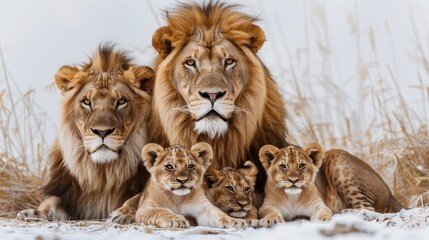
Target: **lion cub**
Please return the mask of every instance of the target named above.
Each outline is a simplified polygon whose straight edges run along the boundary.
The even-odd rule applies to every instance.
[[[277,223],[284,222],[284,220],[291,220],[296,217],[301,216],[307,216],[314,220],[329,220],[332,216],[332,210],[326,206],[319,194],[315,181],[318,171],[322,164],[324,152],[321,145],[313,144],[302,148],[294,146],[290,146],[280,149],[271,145],[266,145],[260,149],[259,157],[267,173],[267,181],[265,187],[265,198],[263,204],[259,210],[260,219],[259,224],[262,227],[269,227]]]
[[[258,223],[257,210],[253,203],[253,193],[258,171],[256,166],[250,161],[246,161],[242,168],[238,169],[227,167],[221,170],[211,169],[205,174],[206,182],[204,185],[205,191],[208,198],[212,203],[214,205],[232,217],[244,219],[251,227],[257,227]]]
[[[206,143],[197,143],[189,150],[181,146],[177,145],[172,146],[165,149],[157,144],[149,144],[144,147],[142,151],[142,156],[144,164],[151,175],[147,188],[141,196],[139,205],[135,218],[137,223],[142,224],[148,224],[163,228],[183,228],[191,226],[184,216],[194,217],[199,225],[214,227],[229,228],[233,227],[240,228],[248,226],[243,219],[235,219],[229,216],[211,204],[207,198],[202,187],[203,176],[206,170],[210,166],[213,156],[212,147]]]

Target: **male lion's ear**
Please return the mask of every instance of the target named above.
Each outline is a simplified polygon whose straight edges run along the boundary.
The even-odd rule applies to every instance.
[[[140,89],[146,92],[150,95],[152,94],[155,77],[155,73],[153,69],[149,67],[145,66],[131,66],[128,70],[124,72],[124,76],[135,86]]]
[[[199,142],[201,143],[196,143],[196,144],[192,146],[191,151],[192,152],[196,155],[197,159],[203,164],[206,169],[211,165],[211,162],[213,158],[213,152],[212,148],[209,144],[204,142]]]
[[[261,48],[266,39],[265,40],[265,35],[263,31],[260,27],[256,25],[252,25],[252,30],[248,33],[250,34],[249,45],[248,43],[250,50],[251,50],[255,53]]]
[[[227,34],[231,41],[237,44],[247,46],[253,53],[257,54],[256,53],[262,46],[265,41],[265,37],[264,33],[260,27],[256,25],[252,24],[247,27],[242,29],[234,30],[229,31]]]
[[[165,58],[172,50],[171,36],[171,32],[170,27],[166,26],[165,26],[156,30],[152,38],[152,45],[161,56],[163,58]]]
[[[72,83],[75,76],[79,71],[78,67],[74,67],[66,65],[67,66],[62,66],[57,72],[55,75],[55,82],[58,88],[61,90],[62,94],[63,94],[73,88],[73,84]]]
[[[238,170],[243,173],[245,177],[250,183],[252,186],[252,188],[255,184],[258,172],[258,170],[255,164],[249,160],[244,163],[243,167]]]
[[[153,143],[148,143],[150,144],[145,145],[143,149],[142,150],[142,159],[144,163],[144,165],[148,170],[153,167],[156,160],[159,156],[161,152],[162,153],[164,152],[164,148],[161,146],[157,144]]]
[[[262,147],[259,152],[259,158],[262,164],[266,171],[270,168],[272,161],[273,161],[280,150],[276,147],[272,145],[266,145]]]
[[[309,156],[313,163],[317,168],[320,168],[323,162],[323,160],[325,152],[323,148],[320,144],[316,143],[306,145],[303,149],[304,153],[308,156]]]

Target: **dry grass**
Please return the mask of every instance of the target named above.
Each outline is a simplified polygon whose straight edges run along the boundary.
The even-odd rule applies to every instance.
[[[425,51],[421,41],[416,41],[416,53],[419,57],[417,69],[420,81],[412,86],[413,91],[418,90],[422,102],[417,107],[405,100],[391,67],[379,63],[376,42],[376,32],[370,28],[367,37],[361,37],[357,11],[348,18],[352,32],[356,37],[357,64],[355,74],[345,83],[338,83],[333,80],[332,66],[335,65],[331,51],[329,27],[326,20],[323,4],[314,6],[312,14],[318,18],[319,39],[306,39],[306,43],[317,42],[319,57],[323,63],[314,68],[310,60],[309,47],[299,50],[304,52],[304,64],[286,66],[282,69],[272,69],[275,79],[287,87],[284,91],[289,118],[290,141],[301,145],[311,142],[320,142],[328,149],[332,147],[345,148],[360,157],[374,167],[389,185],[398,199],[406,206],[412,207],[429,204],[429,150],[428,117],[429,107],[427,103],[429,92],[428,83],[424,81],[429,75],[429,56]],[[0,216],[13,216],[17,210],[36,207],[41,199],[38,193],[42,164],[47,152],[47,143],[44,137],[46,121],[46,115],[34,104],[34,91],[13,95],[10,84],[14,82],[8,78],[6,65],[1,54],[4,76],[0,83],[0,130],[2,134],[0,153]],[[361,53],[362,38],[370,43],[373,56],[366,60]],[[358,99],[351,99],[348,95],[348,84],[356,85]],[[274,53],[276,59],[282,59],[281,52]],[[279,34],[284,35],[282,28],[275,29]],[[285,57],[295,58],[289,51]],[[305,26],[307,32],[309,27],[306,19]],[[310,10],[304,9],[305,14]],[[415,38],[419,39],[417,32]]]

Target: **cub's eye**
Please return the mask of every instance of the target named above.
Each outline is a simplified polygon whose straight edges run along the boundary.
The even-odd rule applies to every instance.
[[[121,98],[117,100],[116,104],[119,109],[124,107],[128,104],[128,100],[125,99],[125,98]]]
[[[89,109],[91,106],[91,100],[90,100],[87,98],[86,98],[82,100],[81,103],[82,106]]]
[[[189,59],[185,61],[185,65],[188,67],[195,67],[195,63],[196,64],[194,60],[193,59]]]
[[[234,64],[236,61],[232,58],[227,58],[225,61],[225,66],[228,66]]]
[[[302,169],[300,170],[305,169],[306,165],[306,164],[301,163],[300,165],[299,163],[299,169]]]
[[[168,164],[164,166],[167,171],[173,171],[174,169],[174,167],[170,164]]]
[[[224,188],[226,189],[226,190],[230,192],[234,192],[234,188],[232,186],[228,186]]]
[[[195,165],[194,164],[190,164],[189,166],[188,164],[188,170],[194,170],[195,169]]]
[[[247,187],[243,190],[247,193],[249,193],[251,190],[251,188],[249,187]]]
[[[280,164],[279,167],[280,169],[285,170],[287,169],[287,166],[284,164]]]

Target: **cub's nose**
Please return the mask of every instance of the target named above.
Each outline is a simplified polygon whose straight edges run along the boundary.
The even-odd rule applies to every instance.
[[[188,180],[188,178],[176,178],[176,181],[182,184],[186,183]]]
[[[209,99],[212,105],[219,99],[223,97],[226,93],[226,91],[220,92],[211,93],[209,92],[203,92],[199,91],[199,95],[204,98]]]
[[[296,184],[294,183],[298,182],[299,179],[297,178],[290,178],[288,179],[291,183]]]
[[[99,129],[91,128],[91,131],[95,134],[101,137],[102,138],[104,138],[114,132],[115,128],[107,129],[103,130]]]

